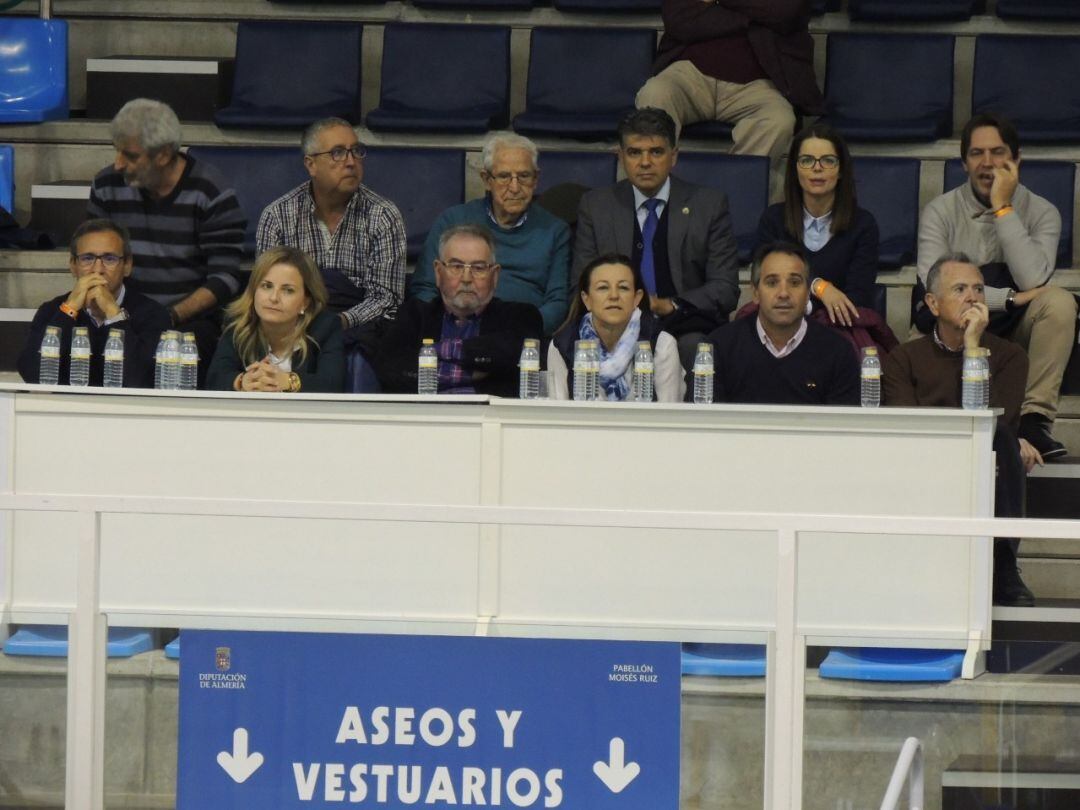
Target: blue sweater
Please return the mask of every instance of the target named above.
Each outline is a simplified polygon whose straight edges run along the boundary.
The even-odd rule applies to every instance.
[[[833,234],[828,243],[817,252],[810,252],[810,278],[821,278],[830,282],[846,294],[856,306],[872,308],[878,267],[879,233],[874,216],[862,208],[857,208],[850,228],[842,232]],[[787,232],[784,225],[784,205],[780,202],[767,208],[758,223],[757,245],[778,241],[792,241],[803,245],[803,234],[793,235]]]
[[[499,299],[530,304],[540,310],[545,335],[550,335],[564,320],[568,311],[569,289],[570,231],[564,222],[536,204],[529,206],[526,222],[518,228],[506,228],[499,226],[489,217],[486,197],[449,208],[440,215],[431,228],[410,281],[409,296],[430,302],[437,294],[434,277],[434,261],[438,256],[438,241],[443,231],[449,227],[461,224],[482,224],[492,231],[496,244],[496,261],[502,265],[495,294]]]

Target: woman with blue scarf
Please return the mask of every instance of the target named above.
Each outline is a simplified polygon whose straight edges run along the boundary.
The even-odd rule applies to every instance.
[[[639,341],[649,341],[654,353],[654,397],[659,402],[682,402],[685,387],[684,373],[679,360],[677,342],[673,336],[661,330],[658,319],[649,311],[645,287],[639,272],[632,267],[630,259],[621,254],[607,254],[597,258],[584,268],[579,281],[579,294],[574,298],[568,319],[553,336],[548,352],[548,369],[551,373],[551,399],[570,399],[574,344],[579,339],[594,339],[600,348],[600,376],[601,398],[611,401],[630,400],[634,357]]]

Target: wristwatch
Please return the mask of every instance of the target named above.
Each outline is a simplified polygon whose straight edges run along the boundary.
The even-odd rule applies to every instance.
[[[1006,311],[1012,311],[1015,307],[1016,290],[1010,288],[1006,296],[1005,307]]]

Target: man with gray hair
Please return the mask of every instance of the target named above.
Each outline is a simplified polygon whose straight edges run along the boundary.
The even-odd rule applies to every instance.
[[[258,253],[283,244],[301,249],[314,259],[328,287],[331,308],[340,313],[347,351],[350,355],[350,377],[356,377],[352,369],[358,352],[371,359],[388,320],[393,317],[404,295],[406,247],[405,227],[399,208],[363,185],[365,149],[351,124],[340,118],[324,118],[310,125],[301,138],[303,161],[311,179],[269,204],[260,215],[256,240]]]
[[[529,303],[540,311],[545,335],[550,335],[566,317],[569,299],[570,232],[567,224],[532,201],[539,178],[538,149],[531,140],[511,132],[496,132],[489,135],[483,146],[483,168],[480,173],[486,192],[483,198],[452,207],[443,212],[432,226],[410,282],[410,295],[426,300],[433,300],[438,294],[434,271],[440,237],[446,229],[459,224],[482,224],[492,231],[501,265],[498,293],[502,300]]]
[[[494,296],[502,268],[496,261],[496,244],[488,227],[469,223],[448,226],[441,234],[432,268],[439,297],[427,302],[413,297],[405,302],[383,340],[375,366],[384,392],[418,393],[418,354],[424,338],[433,340],[438,358],[438,393],[475,393],[514,397],[518,395],[518,360],[524,338],[541,338],[542,324],[539,312],[532,305],[502,300]]]
[[[219,308],[240,293],[244,277],[241,267],[246,220],[235,193],[215,168],[180,152],[181,130],[177,116],[167,104],[149,99],[135,99],[124,105],[111,122],[110,132],[116,153],[115,163],[99,172],[92,184],[87,218],[105,218],[127,229],[131,236],[134,266],[126,286],[166,307],[174,326],[195,333],[201,358],[208,362],[220,333]]]
[[[1020,345],[989,331],[990,311],[986,302],[984,275],[966,254],[956,252],[939,257],[928,269],[925,302],[936,319],[931,334],[898,346],[884,359],[884,404],[903,407],[959,407],[961,403],[961,379],[964,351],[982,347],[990,350],[990,407],[1003,409],[993,441],[997,460],[995,514],[1000,517],[1023,517],[1024,472],[1043,462],[1039,452],[1026,438],[1017,438],[1028,373],[1028,359]],[[1016,539],[999,539],[995,542],[993,594],[995,604],[1020,606],[1033,604],[1033,595],[1020,578],[1016,563]]]

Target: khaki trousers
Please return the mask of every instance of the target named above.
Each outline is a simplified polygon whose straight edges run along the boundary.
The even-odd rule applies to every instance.
[[[1020,321],[1006,337],[1022,346],[1028,354],[1029,368],[1024,401],[1021,410],[1022,414],[1038,413],[1053,421],[1056,417],[1063,375],[1073,349],[1078,304],[1072,294],[1059,287],[1048,287],[1045,292],[1028,304]]]

